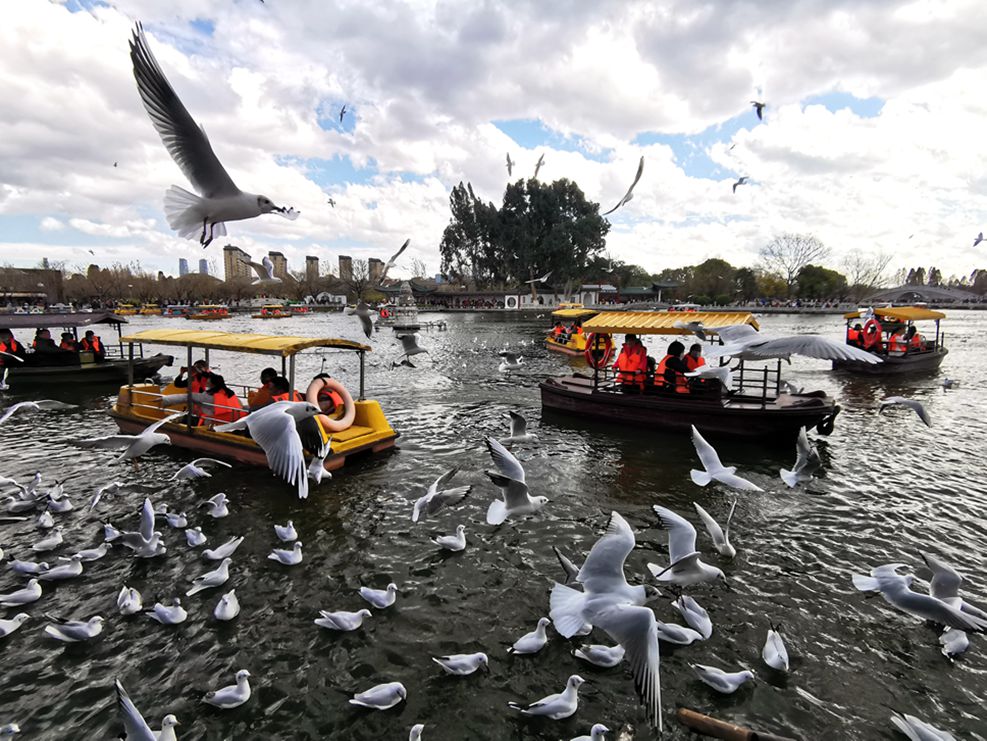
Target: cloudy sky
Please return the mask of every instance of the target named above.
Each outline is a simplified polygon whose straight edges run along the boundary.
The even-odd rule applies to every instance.
[[[221,246],[229,241],[256,255],[280,249],[297,269],[307,253],[335,263],[338,255],[385,258],[410,236],[409,256],[439,267],[438,244],[449,218],[448,193],[458,181],[470,181],[481,198],[501,203],[508,151],[524,177],[546,156],[540,179],[572,178],[605,211],[623,195],[643,154],[646,168],[630,204],[611,216],[610,256],[657,271],[720,256],[737,265],[754,265],[759,247],[784,230],[813,233],[834,250],[833,267],[846,252],[894,252],[894,266],[937,265],[945,276],[987,267],[986,243],[973,249],[973,238],[987,227],[987,9],[982,0],[895,2],[888,0],[502,0],[366,2],[351,0],[122,0],[118,2],[5,0],[0,51],[0,264],[32,266],[45,256],[74,266],[121,261],[175,274],[180,256],[198,261],[204,250],[168,230],[161,204],[168,185],[190,186],[159,141],[135,90],[127,44],[135,20],[142,20],[154,55],[239,187],[302,211],[294,223],[272,215],[228,225],[229,235],[203,252],[221,266]],[[763,123],[748,102],[767,101]],[[733,195],[731,185],[742,174],[751,179]]]

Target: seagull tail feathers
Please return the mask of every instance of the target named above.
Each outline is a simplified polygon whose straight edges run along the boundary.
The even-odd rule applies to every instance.
[[[207,210],[204,199],[195,194],[172,184],[166,191],[164,201],[164,209],[169,226],[183,238],[192,239],[197,239],[202,229],[203,220],[207,217]]]
[[[690,477],[694,483],[700,486],[706,486],[712,481],[712,477],[709,473],[693,469],[690,472]]]
[[[549,615],[557,632],[565,637],[570,638],[584,626],[586,622],[582,615],[586,597],[584,593],[562,584],[556,583],[552,590],[550,598],[550,611]]]
[[[494,525],[500,525],[507,519],[507,512],[506,503],[502,500],[498,499],[491,502],[488,508],[486,519],[487,524]]]
[[[797,474],[793,471],[785,469],[780,469],[780,478],[791,488],[795,488],[798,483],[798,479]]]
[[[876,591],[880,589],[879,581],[875,578],[854,574],[852,577],[852,582],[857,589],[861,591]]]

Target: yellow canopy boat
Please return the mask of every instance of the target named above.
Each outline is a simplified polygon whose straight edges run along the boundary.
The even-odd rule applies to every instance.
[[[273,319],[288,318],[292,316],[291,311],[285,306],[280,304],[262,305],[258,313],[252,314],[252,318],[259,319]]]
[[[154,329],[141,331],[122,338],[122,342],[129,346],[132,359],[135,345],[154,344],[178,346],[186,349],[186,367],[192,368],[194,350],[200,350],[208,364],[210,351],[237,352],[266,355],[281,358],[281,372],[295,389],[296,356],[305,350],[319,348],[356,352],[359,359],[359,396],[354,400],[340,382],[331,379],[312,379],[304,398],[326,411],[314,418],[318,430],[315,440],[303,441],[309,456],[331,436],[331,447],[323,465],[329,471],[340,468],[351,455],[377,453],[393,447],[398,435],[390,425],[376,400],[365,398],[365,355],[372,347],[344,339],[231,333],[201,330]],[[131,374],[130,382],[121,388],[110,413],[122,432],[136,434],[153,422],[178,411],[193,410],[182,418],[165,424],[159,431],[168,435],[174,445],[194,450],[198,455],[218,457],[259,466],[267,466],[266,454],[253,440],[239,433],[216,431],[213,427],[229,420],[210,416],[208,400],[203,400],[189,388],[178,388],[173,383],[164,387],[135,380]],[[235,391],[238,397],[254,405],[265,391],[226,380],[227,386]],[[343,409],[327,410],[322,393],[327,387],[339,392],[344,402]],[[185,396],[183,403],[175,403],[177,396]]]
[[[586,335],[580,330],[570,332],[571,327],[580,328],[584,320],[597,315],[597,310],[585,308],[582,304],[570,303],[562,303],[558,309],[552,312],[553,328],[545,339],[546,348],[551,351],[573,356],[583,356],[586,348]],[[561,323],[560,331],[556,331],[555,324]]]
[[[847,344],[863,349],[881,358],[884,362],[871,364],[856,360],[833,360],[833,369],[859,374],[883,376],[933,372],[937,370],[948,353],[948,349],[944,346],[944,333],[940,331],[940,321],[946,318],[945,313],[922,306],[900,306],[858,310],[844,314]],[[921,334],[914,322],[935,321],[935,333]]]
[[[146,303],[141,306],[139,313],[141,315],[157,316],[162,314],[161,308],[158,304],[152,303]]]
[[[228,318],[229,314],[228,307],[224,305],[199,305],[184,315],[186,319],[195,320],[218,320]]]
[[[114,310],[114,313],[119,316],[129,316],[138,315],[138,308],[132,304],[126,303],[119,303]]]

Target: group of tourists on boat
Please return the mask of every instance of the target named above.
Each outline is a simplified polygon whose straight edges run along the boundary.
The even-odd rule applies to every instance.
[[[923,352],[928,349],[926,338],[920,333],[912,322],[904,323],[896,323],[884,327],[876,316],[871,316],[862,324],[858,322],[852,326],[848,324],[845,343],[878,354],[885,353],[892,356],[900,356],[908,353]],[[888,335],[887,340],[883,341],[883,335],[886,331]]]
[[[38,328],[30,347],[32,352],[28,352],[25,346],[15,338],[11,330],[7,328],[0,328],[0,354],[0,367],[8,363],[7,355],[12,355],[29,364],[46,365],[75,364],[79,363],[79,353],[90,353],[94,362],[99,362],[105,359],[106,352],[101,340],[93,330],[88,330],[80,341],[72,332],[62,332],[60,344],[56,345],[48,328]]]
[[[562,321],[556,321],[551,333],[551,337],[557,342],[563,344],[567,343],[571,337],[583,335],[582,322],[580,319],[576,319],[569,327],[565,327]]]
[[[655,358],[648,356],[647,350],[637,335],[627,334],[613,367],[617,374],[617,380],[622,390],[627,393],[636,393],[663,390],[684,394],[688,394],[699,388],[709,388],[708,384],[712,379],[690,378],[685,375],[705,365],[705,360],[702,356],[702,346],[698,343],[692,344],[687,353],[684,344],[678,340],[672,341],[668,346],[665,356],[656,363]]]

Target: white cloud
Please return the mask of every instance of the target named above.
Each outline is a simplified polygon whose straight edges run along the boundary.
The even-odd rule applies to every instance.
[[[198,258],[202,249],[169,233],[160,207],[169,184],[188,185],[155,134],[137,96],[126,48],[133,18],[143,19],[156,57],[195,119],[203,123],[219,156],[239,186],[302,210],[295,223],[272,216],[229,225],[230,241],[256,253],[279,248],[297,268],[312,249],[334,264],[339,253],[386,258],[407,236],[413,240],[406,258],[419,257],[437,270],[439,239],[448,220],[448,192],[460,180],[472,182],[479,196],[498,203],[506,180],[504,153],[510,151],[523,176],[545,152],[544,178],[569,177],[607,209],[624,193],[643,153],[646,171],[631,203],[612,217],[610,254],[655,270],[717,256],[741,265],[753,262],[758,248],[781,230],[813,232],[836,250],[895,251],[895,264],[938,264],[944,273],[965,274],[987,262],[968,246],[987,220],[987,140],[980,134],[987,107],[979,89],[987,64],[979,2],[805,0],[795,3],[665,2],[644,3],[440,2],[370,3],[231,3],[226,0],[126,0],[78,13],[39,0],[8,0],[0,36],[0,162],[0,219],[30,216],[44,239],[8,230],[4,251],[25,264],[80,251],[77,240],[106,239],[100,257],[174,271],[179,257]],[[708,156],[724,173],[717,179],[695,176],[669,145],[632,146],[638,133],[693,134],[740,115],[749,116],[749,126],[710,148]],[[517,145],[490,122],[533,118],[611,158],[602,163],[571,151]],[[840,91],[887,101],[879,116],[870,118],[800,103],[811,96]],[[330,182],[305,162],[347,156],[358,168],[376,162],[370,181]],[[344,101],[352,110],[353,131],[323,130],[318,118],[331,119]],[[768,104],[765,123],[758,125],[747,104],[760,87]],[[199,18],[213,22],[216,34],[207,40],[188,23]],[[752,179],[733,196],[729,183],[741,173]]]

